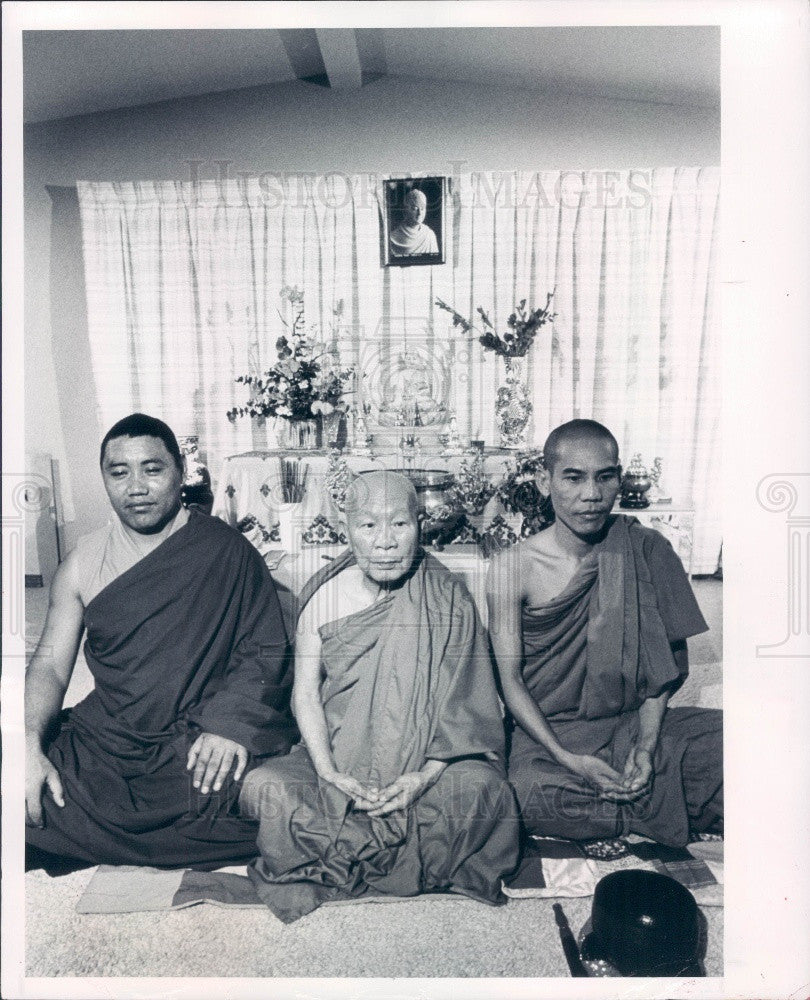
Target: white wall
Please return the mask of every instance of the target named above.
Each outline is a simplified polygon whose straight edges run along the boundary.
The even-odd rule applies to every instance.
[[[228,173],[278,171],[406,173],[523,169],[528,170],[718,165],[720,160],[720,110],[567,96],[548,98],[534,92],[437,81],[383,78],[356,92],[339,92],[301,82],[173,101],[141,108],[90,115],[25,127],[25,251],[26,449],[51,453],[59,460],[65,491],[65,540],[69,549],[77,536],[96,527],[106,519],[106,504],[97,469],[98,430],[88,348],[75,185],[76,180],[187,180],[194,168],[203,176],[217,176],[217,161],[226,161]]]

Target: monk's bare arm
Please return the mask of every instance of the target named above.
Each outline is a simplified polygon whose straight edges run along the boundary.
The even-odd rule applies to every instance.
[[[514,719],[534,739],[545,747],[559,763],[568,766],[570,756],[559,743],[536,702],[526,687],[523,676],[522,608],[524,599],[524,589],[522,585],[523,563],[518,546],[513,546],[497,555],[492,561],[487,576],[486,589],[491,639],[505,702]]]
[[[321,669],[321,641],[314,624],[312,615],[307,607],[302,615],[297,628],[295,642],[295,670],[292,700],[295,715],[303,740],[306,745],[315,768],[320,776],[326,778],[329,773],[335,770],[328,737],[328,732],[320,695]]]
[[[35,825],[42,824],[41,794],[46,784],[57,804],[63,806],[63,794],[58,772],[45,755],[44,741],[47,732],[61,710],[76,658],[83,629],[83,606],[78,593],[76,555],[72,552],[58,568],[51,586],[48,611],[43,633],[26,671],[25,696],[26,762],[26,804],[29,822]]]
[[[667,707],[671,692],[667,689],[657,696],[646,699],[639,708],[639,733],[637,739],[630,752],[624,770],[624,778],[626,786],[631,792],[643,792],[652,780],[654,769],[654,756],[662,723]],[[681,640],[671,645],[674,658],[682,676],[686,676],[688,669],[688,654],[686,640]]]
[[[83,629],[83,609],[76,583],[76,564],[73,552],[58,568],[52,582],[45,625],[41,638],[26,670],[25,701],[25,715],[26,735],[29,740],[36,740],[39,745],[46,731],[59,712],[71,677]]]
[[[537,703],[527,688],[523,679],[522,611],[525,596],[525,575],[530,571],[522,554],[520,545],[515,545],[497,555],[492,561],[487,577],[486,587],[491,639],[505,702],[514,719],[529,736],[546,748],[556,762],[582,777],[607,797],[624,797],[627,793],[620,774],[599,758],[568,752],[559,742]]]
[[[333,759],[326,720],[320,693],[321,679],[321,642],[317,626],[317,594],[303,612],[298,624],[295,641],[295,674],[292,699],[294,712],[299,729],[317,774],[325,781],[339,788],[355,800],[355,807],[362,809],[372,808],[376,800],[376,790],[365,789],[361,784],[349,776],[338,772]]]

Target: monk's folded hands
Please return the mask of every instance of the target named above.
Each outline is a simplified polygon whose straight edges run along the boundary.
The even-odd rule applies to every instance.
[[[374,809],[369,811],[369,816],[384,816],[398,810],[404,810],[408,808],[430,787],[436,782],[446,766],[443,762],[433,761],[428,761],[423,769],[405,773],[380,792],[379,800]]]
[[[380,792],[375,788],[368,788],[349,775],[339,772],[335,768],[322,770],[318,772],[322,779],[337,788],[349,797],[352,801],[353,808],[363,811],[368,811],[374,808],[380,801]]]
[[[624,782],[624,777],[604,761],[595,756],[580,754],[567,754],[564,762],[568,769],[581,777],[604,797],[615,801],[628,799],[628,796],[633,797],[633,793],[629,792]]]
[[[212,789],[218,792],[236,760],[236,769],[233,776],[236,782],[241,778],[247,765],[248,753],[245,747],[224,737],[209,733],[202,733],[190,748],[187,763],[187,770],[194,769],[193,782],[194,787],[200,789],[204,795]]]

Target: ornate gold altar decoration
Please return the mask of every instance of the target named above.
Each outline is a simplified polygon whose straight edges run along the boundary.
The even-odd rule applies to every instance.
[[[360,398],[367,426],[376,446],[384,442],[397,448],[403,438],[418,437],[421,448],[439,444],[440,436],[450,421],[451,410],[454,342],[422,336],[388,342],[380,341],[368,342],[360,345],[358,371],[362,373],[359,388]]]

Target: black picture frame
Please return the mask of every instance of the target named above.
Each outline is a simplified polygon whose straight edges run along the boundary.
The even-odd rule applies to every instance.
[[[447,179],[443,176],[429,177],[407,177],[386,179],[383,183],[384,209],[382,216],[381,249],[381,262],[384,267],[396,266],[400,267],[413,266],[445,264]],[[435,236],[436,252],[400,252],[397,248],[405,245],[406,239],[400,227],[407,224],[406,209],[412,191],[422,192],[425,200],[424,219],[420,226],[428,229],[417,242],[430,245]],[[403,237],[398,242],[397,235]]]

